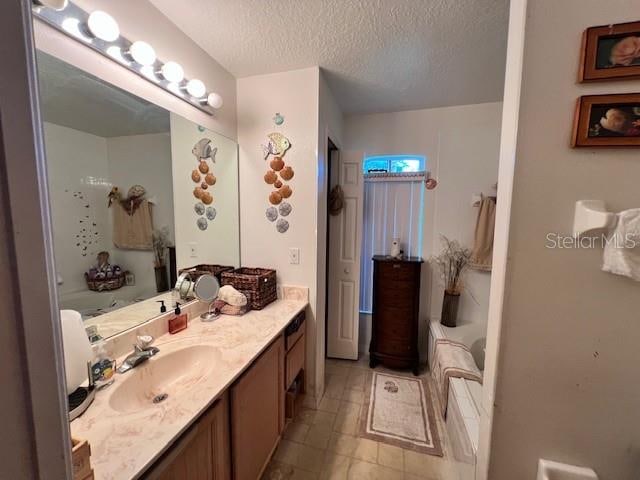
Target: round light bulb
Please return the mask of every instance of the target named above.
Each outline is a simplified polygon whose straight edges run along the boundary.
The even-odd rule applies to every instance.
[[[61,25],[64,30],[70,34],[83,41],[87,42],[91,42],[93,39],[85,35],[80,27],[80,23],[78,19],[71,17],[69,17],[64,19]]]
[[[169,61],[162,66],[161,72],[164,78],[168,81],[173,83],[177,83],[181,82],[184,78],[184,71],[182,67],[177,62]]]
[[[156,60],[156,54],[154,49],[147,43],[143,41],[135,41],[131,46],[129,52],[135,61],[140,64],[144,66],[148,66],[154,64]]]
[[[89,15],[88,22],[88,28],[92,35],[102,40],[109,42],[115,41],[120,35],[119,27],[115,19],[105,12],[103,11],[94,11]]]
[[[200,98],[204,96],[206,92],[206,88],[203,82],[198,79],[189,80],[186,86],[187,92],[192,96],[196,98]]]
[[[215,93],[210,93],[207,98],[207,103],[213,108],[217,109],[221,108],[223,104],[223,100],[221,96],[219,94]]]

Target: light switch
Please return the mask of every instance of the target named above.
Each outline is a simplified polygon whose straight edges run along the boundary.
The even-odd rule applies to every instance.
[[[289,260],[290,264],[299,264],[300,262],[300,249],[298,248],[289,248]]]
[[[197,253],[197,245],[195,242],[191,242],[188,244],[189,248],[189,253],[191,258],[197,258],[198,254]]]

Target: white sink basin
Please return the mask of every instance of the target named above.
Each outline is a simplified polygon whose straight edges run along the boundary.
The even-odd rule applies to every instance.
[[[109,400],[110,408],[123,413],[130,413],[153,407],[167,400],[185,395],[211,372],[219,354],[214,347],[197,345],[183,348],[169,353],[163,353],[162,348],[157,355],[144,363],[119,376],[114,390]]]

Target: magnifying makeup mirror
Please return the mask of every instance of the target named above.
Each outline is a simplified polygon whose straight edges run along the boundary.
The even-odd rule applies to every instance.
[[[211,307],[213,301],[217,298],[220,286],[218,280],[213,275],[204,274],[197,279],[193,287],[193,291],[196,298],[201,301],[210,303],[209,310],[201,315],[200,317],[202,321],[211,321],[217,318],[219,314],[214,313]]]

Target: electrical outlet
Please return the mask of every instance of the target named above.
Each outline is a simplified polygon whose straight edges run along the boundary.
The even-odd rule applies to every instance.
[[[197,258],[198,254],[197,253],[197,245],[195,242],[191,242],[187,245],[189,246],[190,257],[193,258]]]
[[[299,264],[300,262],[300,249],[298,248],[289,248],[289,263],[292,264]]]

